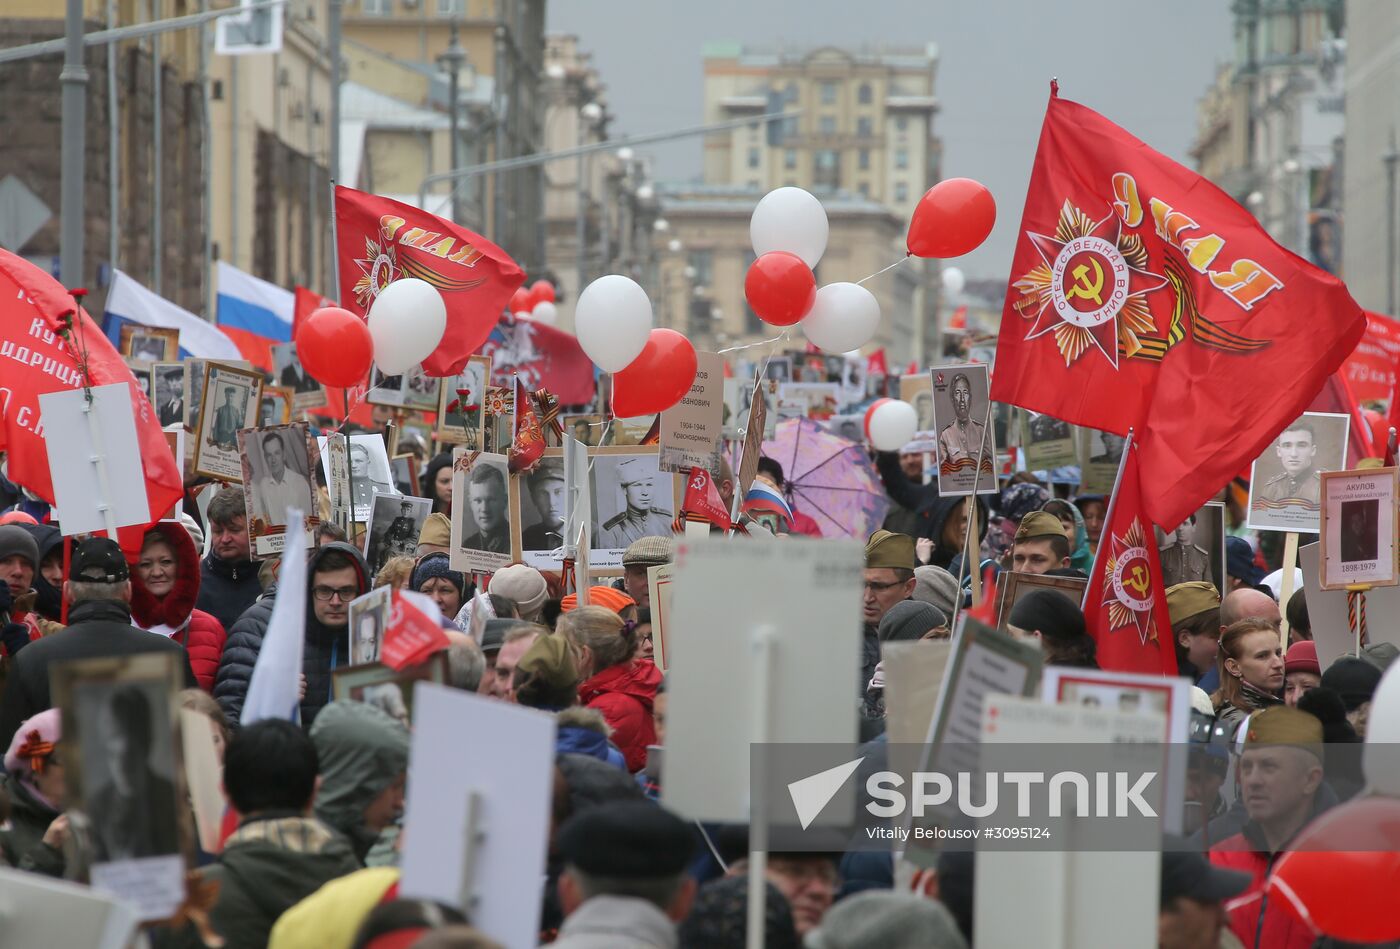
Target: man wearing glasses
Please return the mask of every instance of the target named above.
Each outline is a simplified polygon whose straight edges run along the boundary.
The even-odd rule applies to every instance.
[[[330,701],[332,668],[351,664],[347,633],[350,602],[370,589],[369,573],[360,551],[343,542],[333,542],[313,551],[307,566],[307,589],[302,671],[304,688],[299,707],[301,724],[309,727],[320,709]],[[265,595],[239,617],[230,629],[213,694],[231,720],[238,721],[252,674],[272,613],[275,595]]]

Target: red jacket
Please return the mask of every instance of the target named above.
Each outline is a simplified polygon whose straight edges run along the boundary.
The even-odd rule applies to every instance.
[[[648,746],[657,742],[652,712],[654,699],[663,676],[651,660],[635,660],[602,670],[581,684],[579,691],[580,699],[587,707],[599,710],[613,730],[612,741],[623,754],[628,770],[635,773],[645,766]]]
[[[212,693],[227,634],[220,622],[210,614],[194,608],[200,586],[200,560],[194,541],[182,524],[172,521],[163,521],[146,533],[158,531],[174,548],[178,572],[173,589],[162,598],[156,599],[144,586],[135,568],[139,554],[132,558],[131,584],[132,588],[131,614],[135,625],[169,637],[186,649],[199,686]]]
[[[1289,903],[1276,894],[1265,895],[1263,888],[1265,880],[1277,856],[1266,851],[1266,845],[1252,826],[1247,824],[1244,831],[1221,841],[1209,850],[1209,859],[1214,865],[1251,874],[1252,882],[1246,891],[1227,904],[1230,929],[1247,949],[1311,949],[1319,935],[1299,917]]]

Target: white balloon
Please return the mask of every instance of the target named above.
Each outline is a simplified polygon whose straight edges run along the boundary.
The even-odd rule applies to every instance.
[[[531,314],[532,318],[540,322],[553,325],[557,317],[557,307],[553,302],[545,301],[540,301],[534,308]]]
[[[575,332],[580,345],[592,361],[605,372],[619,372],[635,360],[645,346],[653,325],[652,306],[646,293],[633,279],[612,273],[596,279],[585,288],[577,300],[575,312]]]
[[[872,413],[869,424],[870,443],[879,451],[896,451],[909,442],[913,438],[917,425],[917,413],[912,405],[902,400],[892,400],[880,406]]]
[[[1363,751],[1363,768],[1369,787],[1372,791],[1394,797],[1400,797],[1400,757],[1395,752],[1396,743],[1400,743],[1400,663],[1392,663],[1381,680],[1372,698],[1367,720],[1365,747]]]
[[[861,286],[848,282],[838,282],[821,287],[817,292],[814,306],[799,324],[808,340],[828,353],[839,354],[858,349],[871,339],[878,328],[881,314],[878,301],[872,293]]]
[[[943,289],[950,295],[959,294],[965,286],[965,275],[958,267],[945,267],[942,272],[941,280]]]
[[[770,192],[761,199],[752,214],[750,227],[751,241],[755,254],[760,256],[771,251],[786,251],[799,257],[810,267],[815,268],[827,246],[829,225],[826,213],[819,200],[804,189],[793,187],[783,187]]]
[[[397,375],[420,363],[437,348],[445,332],[447,316],[445,303],[439,291],[427,282],[416,278],[402,278],[392,282],[379,293],[371,305],[367,322],[373,340],[374,362],[385,375]]]

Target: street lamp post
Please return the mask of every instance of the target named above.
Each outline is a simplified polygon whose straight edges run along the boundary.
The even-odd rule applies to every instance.
[[[1389,150],[1382,157],[1387,176],[1387,313],[1393,317],[1397,314],[1397,167],[1400,164],[1400,152],[1397,148],[1395,131],[1392,127]]]
[[[577,292],[581,293],[588,280],[587,259],[587,217],[585,199],[586,154],[581,152],[577,155],[576,170],[576,237],[578,288]],[[603,119],[603,108],[598,102],[588,101],[579,108],[579,145],[583,144],[591,126],[597,126]]]
[[[449,47],[438,57],[438,64],[447,70],[449,77],[449,119],[450,137],[449,158],[450,166],[455,172],[459,167],[459,106],[460,74],[467,61],[467,55],[459,40],[458,24],[454,19],[451,28]],[[453,221],[460,224],[464,217],[461,206],[460,183],[455,183],[451,192],[451,216]]]

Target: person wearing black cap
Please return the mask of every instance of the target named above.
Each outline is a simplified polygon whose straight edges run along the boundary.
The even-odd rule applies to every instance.
[[[1161,949],[1213,949],[1220,945],[1220,938],[1227,921],[1224,903],[1247,889],[1252,879],[1246,873],[1214,867],[1199,853],[1192,850],[1164,849],[1161,862],[1158,944]]]
[[[1036,590],[1017,600],[1012,608],[1008,621],[1014,632],[1039,639],[1048,665],[1088,668],[1097,668],[1094,639],[1087,634],[1083,615],[1078,606],[1066,595],[1054,590]]]
[[[1380,683],[1383,674],[1379,668],[1366,660],[1351,656],[1344,656],[1331,664],[1321,677],[1320,685],[1338,693],[1346,710],[1346,718],[1361,739],[1365,740],[1372,697]]]
[[[566,918],[553,945],[557,949],[590,949],[602,946],[672,949],[678,944],[674,924],[686,918],[695,894],[695,881],[685,872],[694,852],[694,841],[689,824],[659,806],[645,802],[617,802],[587,809],[568,820],[559,830],[558,849],[565,865],[558,884],[560,903]]]
[[[187,652],[170,638],[132,626],[130,612],[131,588],[128,565],[117,542],[104,538],[91,538],[76,546],[71,561],[71,580],[64,583],[64,595],[70,605],[68,628],[33,642],[15,656],[0,706],[0,746],[7,747],[19,725],[31,716],[52,707],[49,685],[50,664],[82,659],[114,657],[154,652],[175,653],[186,687],[197,686]]]

